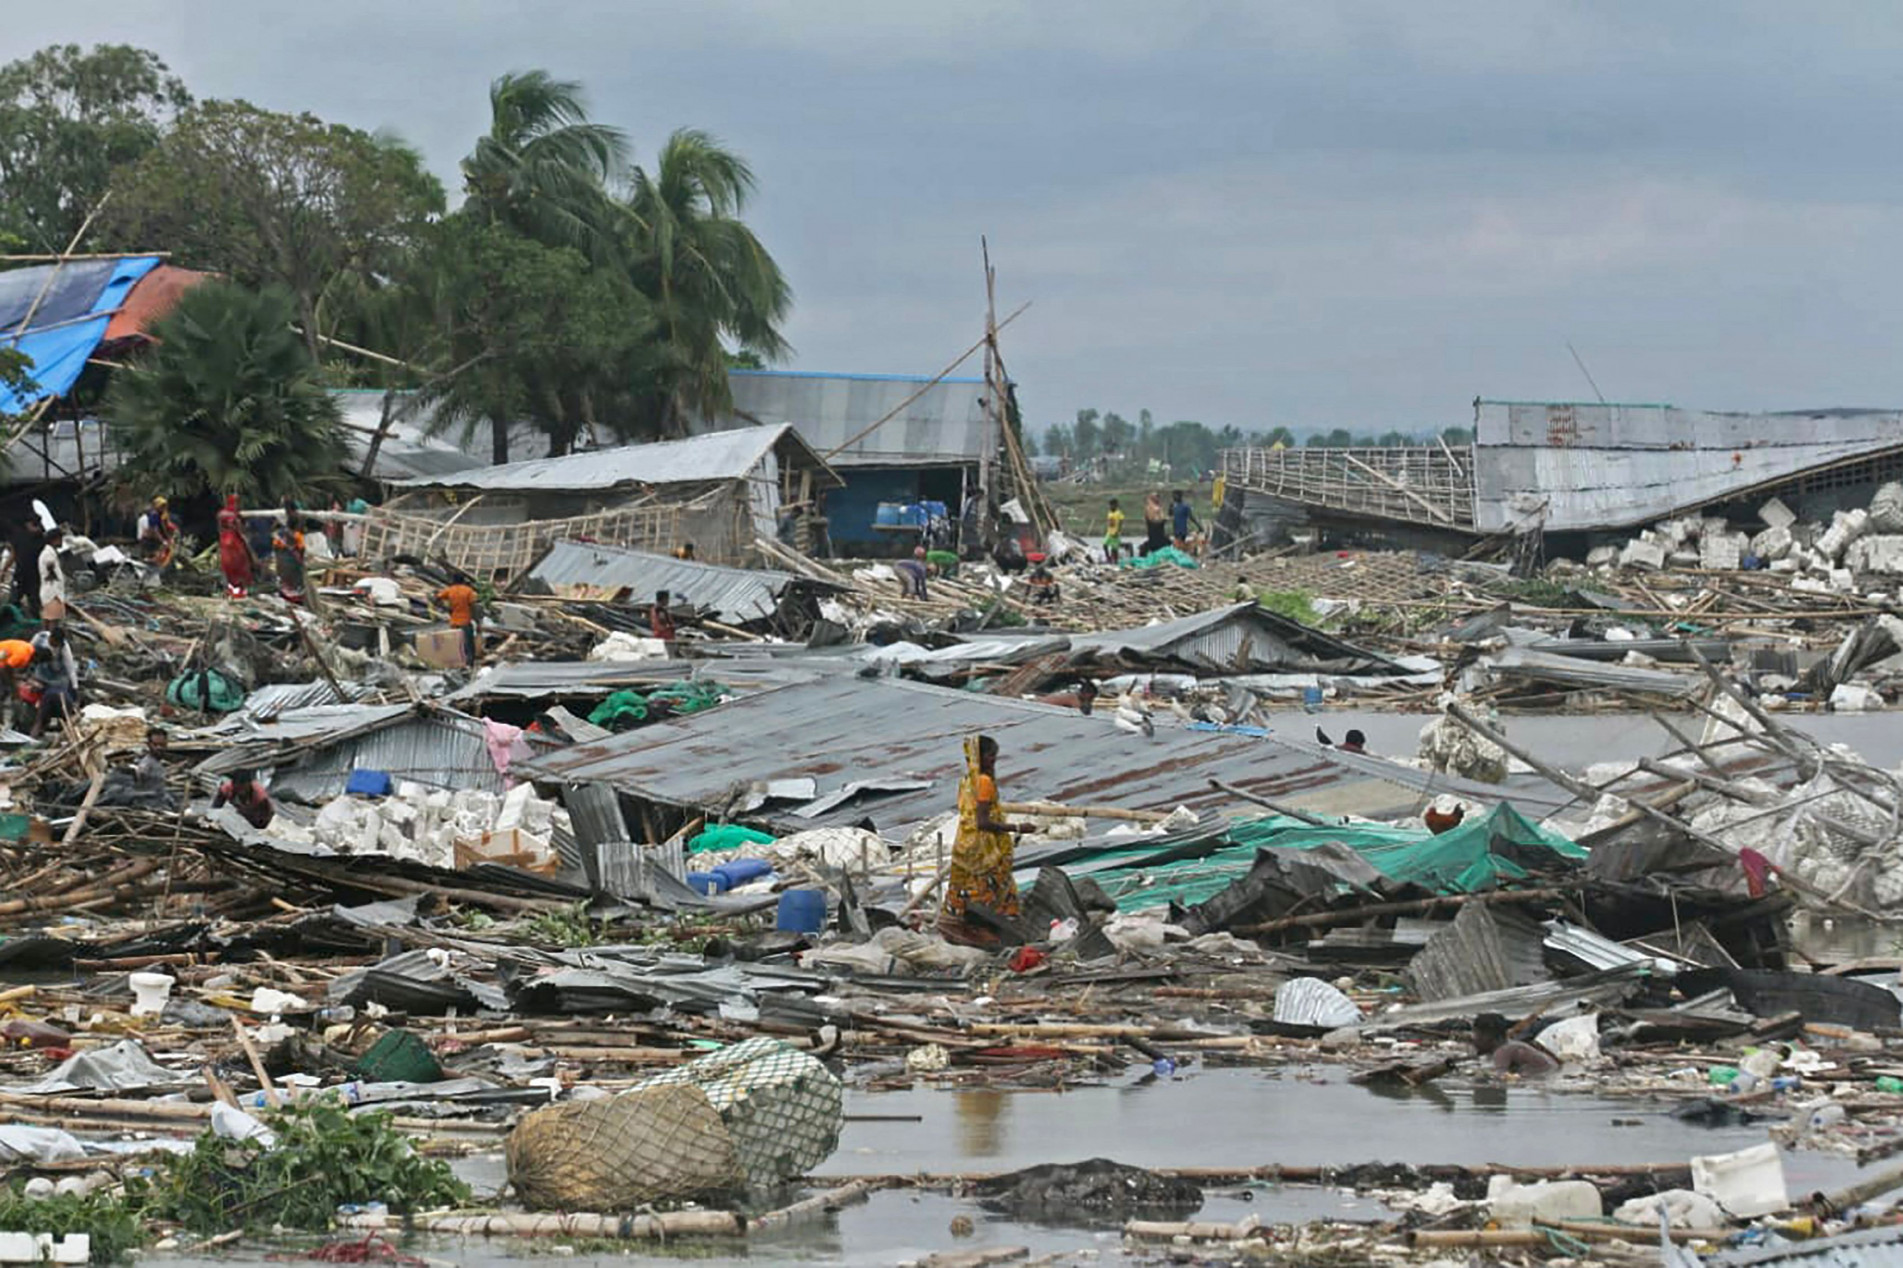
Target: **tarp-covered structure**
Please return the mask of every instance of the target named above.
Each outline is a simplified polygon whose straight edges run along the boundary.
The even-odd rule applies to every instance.
[[[21,413],[43,398],[64,396],[77,381],[88,360],[103,343],[141,336],[147,324],[168,312],[184,291],[208,275],[164,264],[158,255],[143,255],[100,260],[74,260],[0,272],[0,346],[16,349],[29,357],[31,385],[22,390],[0,389],[0,414]]]
[[[1356,886],[1410,887],[1438,894],[1468,893],[1526,882],[1537,875],[1577,869],[1589,855],[1586,849],[1528,819],[1511,805],[1504,802],[1438,836],[1423,828],[1365,822],[1323,827],[1284,815],[1236,821],[1210,850],[1158,864],[1155,845],[1134,845],[1092,858],[1089,873],[1126,910],[1171,904],[1192,905],[1214,897],[1256,868],[1261,852],[1294,853],[1339,878],[1327,887],[1344,894]],[[1339,866],[1348,856],[1366,868]]]

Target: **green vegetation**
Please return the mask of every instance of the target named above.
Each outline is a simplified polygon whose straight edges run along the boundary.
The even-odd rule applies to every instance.
[[[1532,578],[1503,578],[1488,585],[1487,592],[1499,598],[1533,606],[1556,608],[1573,607],[1572,588],[1564,584],[1538,577]]]
[[[605,923],[597,923],[589,917],[587,899],[554,911],[538,912],[524,923],[524,932],[536,943],[572,948],[591,946],[602,941],[606,928]]]
[[[1262,606],[1281,615],[1312,626],[1321,623],[1313,607],[1311,594],[1298,590],[1280,591],[1257,589],[1256,600]]]
[[[90,1235],[91,1262],[98,1264],[116,1263],[128,1259],[130,1252],[144,1243],[140,1214],[136,1206],[121,1195],[103,1188],[86,1195],[59,1195],[48,1198],[28,1198],[21,1183],[0,1189],[0,1230],[51,1234],[58,1238],[74,1232]]]
[[[353,1114],[336,1100],[322,1097],[266,1114],[263,1119],[278,1138],[270,1150],[255,1141],[235,1142],[204,1132],[191,1153],[169,1161],[161,1173],[133,1195],[149,1218],[175,1222],[189,1232],[207,1237],[233,1229],[288,1229],[316,1232],[329,1230],[339,1205],[382,1202],[398,1215],[468,1203],[471,1193],[442,1160],[423,1159],[386,1114]]]
[[[171,264],[217,273],[232,286],[285,297],[312,370],[279,357],[252,357],[244,372],[283,373],[294,397],[306,383],[418,391],[432,426],[489,435],[492,458],[507,461],[511,427],[536,428],[559,455],[587,438],[634,441],[682,433],[693,415],[721,413],[731,405],[726,369],[783,359],[792,289],[744,218],[756,187],[751,167],[712,135],[689,127],[664,139],[650,167],[635,165],[623,130],[589,117],[583,86],[537,69],[502,75],[490,84],[490,122],[461,163],[462,205],[446,215],[447,191],[401,139],[234,100],[196,100],[153,53],[124,46],[59,46],[0,68],[0,242],[35,252],[169,251]],[[168,451],[176,427],[227,425],[208,405],[237,374],[159,377],[157,388],[112,396],[102,412],[130,441],[138,479],[186,470],[185,490],[239,488],[207,458],[182,463]],[[90,371],[77,393],[93,406],[105,375]],[[160,411],[154,392],[178,398]]]
[[[248,504],[274,504],[289,496],[302,496],[333,478],[343,454],[337,405],[317,381],[315,363],[292,326],[296,300],[281,286],[254,292],[232,283],[206,282],[185,293],[176,309],[153,328],[160,342],[138,366],[114,376],[106,411],[128,456],[120,470],[120,480],[139,492],[240,494]]]
[[[190,93],[154,53],[123,45],[99,45],[87,51],[71,44],[51,47],[0,68],[0,218],[0,239],[12,239],[24,253],[55,253],[64,250],[104,196],[115,169],[138,160],[157,144],[173,116],[190,104]]]

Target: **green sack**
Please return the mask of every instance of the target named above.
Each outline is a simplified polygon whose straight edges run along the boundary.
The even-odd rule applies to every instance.
[[[202,712],[230,713],[242,708],[246,693],[239,684],[215,670],[202,670],[183,674],[170,681],[165,692],[165,699],[174,706]],[[209,703],[205,698],[209,694]]]
[[[640,722],[648,716],[648,707],[645,698],[635,691],[623,689],[610,694],[589,714],[588,721],[595,726],[611,729],[624,722]]]
[[[773,835],[735,824],[721,824],[707,827],[687,841],[689,853],[733,850],[749,845],[772,844],[776,839]]]

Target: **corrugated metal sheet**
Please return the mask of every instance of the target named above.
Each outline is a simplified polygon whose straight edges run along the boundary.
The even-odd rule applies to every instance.
[[[258,688],[246,697],[241,713],[252,719],[268,719],[286,712],[322,706],[353,703],[373,693],[373,688],[358,683],[339,683],[346,694],[341,699],[336,689],[327,680],[300,684],[286,683],[271,684]]]
[[[1690,694],[1701,687],[1703,680],[1692,675],[1641,667],[1609,664],[1568,656],[1552,655],[1520,647],[1509,647],[1482,661],[1484,665],[1495,672],[1580,688],[1599,688],[1673,696]]]
[[[1341,673],[1403,672],[1402,667],[1382,656],[1309,627],[1250,601],[1137,628],[1074,636],[1071,646],[1079,653],[1111,656],[1132,655],[1142,658],[1166,658],[1210,672],[1326,669]]]
[[[828,375],[775,371],[733,371],[729,377],[734,404],[733,415],[701,425],[709,430],[764,424],[791,424],[816,451],[826,455],[897,409],[897,415],[828,459],[836,467],[959,465],[980,462],[987,454],[983,379],[946,377],[927,387],[928,379],[899,376]]]
[[[1321,748],[1303,739],[1184,728],[1161,720],[1152,739],[1128,736],[1108,719],[1019,700],[976,695],[898,680],[832,676],[743,698],[708,711],[552,753],[528,765],[537,778],[566,782],[598,782],[669,804],[696,807],[725,803],[736,784],[806,776],[817,780],[822,797],[851,782],[879,779],[929,779],[927,789],[854,799],[814,819],[784,818],[788,827],[805,828],[850,822],[867,815],[892,832],[954,808],[965,737],[988,733],[1001,744],[1000,781],[1008,799],[1168,810],[1181,803],[1193,810],[1237,808],[1233,798],[1210,787],[1212,777],[1314,812],[1397,816],[1415,811],[1430,784],[1440,792],[1446,780],[1396,764]],[[1461,794],[1491,805],[1502,797],[1495,786],[1460,784]],[[1514,800],[1536,814],[1564,797],[1515,794]]]
[[[1544,503],[1546,531],[1622,527],[1665,517],[1682,508],[1728,497],[1832,462],[1903,448],[1903,415],[1893,411],[1829,410],[1750,414],[1712,413],[1659,405],[1642,405],[1481,401],[1476,408],[1475,525],[1482,532],[1501,531],[1519,522],[1524,512]]]
[[[491,758],[480,721],[439,712],[409,718],[318,749],[294,767],[280,768],[272,778],[272,789],[318,802],[341,794],[351,772],[357,769],[387,771],[397,782],[407,780],[443,789],[480,789],[499,794],[507,789]]]
[[[541,458],[452,475],[426,477],[398,482],[408,487],[463,487],[495,491],[600,491],[623,485],[658,485],[714,482],[747,478],[781,445],[805,446],[792,428],[781,425],[721,432],[679,440],[585,451],[554,458]],[[817,465],[816,454],[808,460]]]
[[[497,697],[532,699],[608,693],[626,687],[636,687],[692,679],[698,662],[663,659],[628,663],[586,662],[546,662],[504,663],[487,668],[445,700],[452,704]]]
[[[386,460],[380,450],[376,478],[389,480],[445,474],[491,466],[492,436],[489,425],[478,425],[466,433],[463,425],[445,421],[439,426],[432,410],[424,407],[404,409],[412,394],[398,391],[392,411],[404,411],[386,439],[385,448],[396,445],[399,451],[388,460],[391,469],[385,474]],[[346,440],[359,465],[369,440],[381,421],[384,391],[373,389],[331,389],[330,394],[339,405],[348,434]],[[547,434],[527,421],[509,427],[509,452],[515,461],[548,456],[549,440]]]
[[[733,568],[604,545],[564,541],[556,543],[528,574],[553,588],[571,585],[584,585],[612,590],[627,589],[636,600],[646,600],[661,590],[724,623],[737,624],[771,617],[778,609],[781,594],[798,579],[784,572]]]

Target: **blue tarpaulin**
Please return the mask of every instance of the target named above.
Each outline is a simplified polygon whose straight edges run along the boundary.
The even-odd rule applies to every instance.
[[[33,360],[28,371],[36,386],[20,393],[0,389],[0,414],[18,413],[42,397],[63,395],[74,385],[87,360],[106,333],[111,314],[121,306],[134,285],[160,262],[155,255],[107,261],[83,261],[0,272],[0,347],[16,348]],[[23,334],[15,334],[30,311],[32,321]]]

